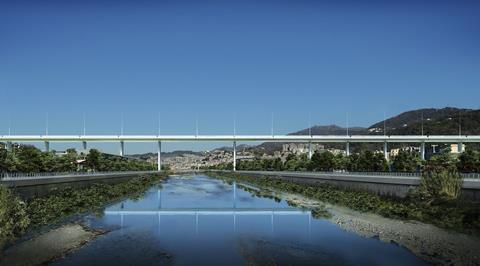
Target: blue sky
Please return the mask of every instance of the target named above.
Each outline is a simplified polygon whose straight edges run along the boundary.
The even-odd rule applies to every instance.
[[[308,126],[309,112],[315,124],[345,124],[346,111],[350,114],[350,125],[366,126],[383,119],[383,114],[390,116],[415,108],[454,106],[470,108],[480,108],[480,1],[474,1],[264,1],[180,1],[1,1],[0,8],[0,134],[7,134],[9,117],[12,134],[42,134],[45,130],[45,116],[49,112],[49,134],[81,134],[84,113],[87,119],[87,134],[119,134],[121,113],[124,112],[124,133],[129,134],[153,134],[157,132],[159,111],[162,116],[162,134],[191,134],[195,132],[195,119],[198,115],[199,134],[231,133],[235,113],[238,134],[261,134],[270,132],[272,111],[274,115],[275,134],[288,133]],[[205,149],[213,146],[202,144],[169,144],[166,149]],[[127,153],[153,150],[154,144],[128,145]],[[99,145],[106,150],[117,150],[115,145]]]

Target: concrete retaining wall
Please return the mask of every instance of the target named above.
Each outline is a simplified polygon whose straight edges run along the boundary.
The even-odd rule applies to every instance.
[[[23,199],[26,200],[31,198],[44,196],[56,190],[68,187],[79,189],[91,186],[92,184],[99,183],[116,184],[125,181],[142,174],[146,174],[155,173],[155,171],[140,171],[138,172],[114,173],[110,174],[106,173],[100,173],[96,175],[91,174],[83,175],[71,175],[50,177],[22,179],[15,180],[1,181],[0,184],[9,187]]]
[[[296,183],[309,185],[330,184],[345,189],[372,192],[378,195],[402,198],[406,197],[410,190],[417,187],[420,182],[420,178],[416,177],[373,176],[343,174],[339,173],[329,174],[309,172],[287,172],[251,171],[238,171],[235,173],[252,176],[266,176]],[[463,198],[475,201],[480,201],[480,180],[474,179],[465,179],[464,182],[461,195]]]

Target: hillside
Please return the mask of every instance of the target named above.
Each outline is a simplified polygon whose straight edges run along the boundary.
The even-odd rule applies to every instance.
[[[480,110],[462,109],[447,107],[448,108],[436,109],[431,108],[427,109],[420,109],[402,113],[396,116],[385,120],[386,130],[388,135],[401,135],[422,134],[422,115],[423,117],[423,133],[426,135],[458,135],[461,124],[461,135],[480,135]],[[381,121],[369,127],[370,134],[383,134],[384,121]]]
[[[480,135],[480,110],[466,109],[462,109],[450,107],[440,109],[428,108],[415,110],[404,112],[398,115],[385,120],[386,132],[387,135],[403,135],[422,134],[422,116],[423,118],[423,135],[459,135],[459,121],[461,126],[461,133],[464,135]],[[328,135],[343,135],[347,134],[346,128],[335,125],[315,125],[315,126],[287,134],[290,135]],[[272,143],[266,142],[256,146],[241,145],[237,146],[237,150],[242,150],[247,149],[259,153],[266,153],[271,154],[277,150],[281,150],[283,143]],[[383,134],[384,121],[382,120],[366,128],[362,127],[351,127],[348,131],[348,135],[377,134]],[[174,152],[161,154],[166,157],[173,156],[178,156],[184,154],[190,154],[201,155],[201,152],[183,151],[176,151]],[[352,150],[359,149],[371,149],[376,147],[375,144],[364,143],[360,144],[355,144],[351,146]],[[156,153],[141,154],[131,156],[142,159],[147,159],[150,157],[156,157]],[[337,148],[343,148],[343,144],[333,144],[326,144],[326,147]],[[217,150],[232,150],[232,147],[222,147]],[[398,146],[393,143],[392,147]]]
[[[179,151],[166,152],[162,152],[161,155],[164,158],[174,157],[181,156],[186,154],[195,155],[201,155],[204,153],[202,152],[198,152],[187,150],[177,150]],[[143,154],[136,154],[128,155],[128,157],[133,158],[144,160],[146,160],[157,157],[157,153],[145,153]]]
[[[303,129],[299,131],[287,134],[290,135],[310,135],[308,134],[315,135],[347,135],[347,129],[336,125],[326,125],[324,126],[320,125],[316,125],[310,128]],[[284,143],[272,143],[266,142],[256,146],[250,148],[257,152],[271,154],[275,151],[281,149]],[[368,132],[367,128],[357,127],[353,127],[348,129],[348,134],[353,135],[367,134]]]
[[[385,120],[386,132],[387,135],[411,135],[415,134],[422,135],[422,115],[423,117],[423,135],[459,135],[459,123],[461,126],[461,131],[462,135],[480,135],[480,110],[463,109],[447,107],[440,109],[428,108],[409,111],[400,114]],[[312,135],[344,135],[347,133],[345,128],[335,125],[328,125],[324,126],[316,125],[310,129]],[[375,135],[383,134],[384,124],[383,120],[366,128],[358,127],[349,128],[348,135],[360,135],[362,134]],[[271,154],[275,151],[281,149],[283,143],[263,143],[251,149],[261,152],[265,152]],[[309,135],[309,128],[291,133],[288,135]],[[326,147],[339,148],[343,148],[342,144],[327,144]],[[361,147],[368,148],[375,145],[365,144]]]

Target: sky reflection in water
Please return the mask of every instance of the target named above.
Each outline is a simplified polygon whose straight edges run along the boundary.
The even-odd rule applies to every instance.
[[[255,197],[240,186],[230,185],[222,181],[203,176],[189,176],[187,177],[173,177],[162,184],[162,188],[152,187],[140,200],[127,200],[107,207],[103,217],[87,216],[84,221],[92,227],[111,230],[111,232],[96,239],[79,250],[52,264],[62,265],[157,265],[161,264],[184,265],[242,265],[246,264],[315,265],[419,265],[426,264],[405,249],[394,244],[382,242],[376,239],[363,238],[353,233],[346,232],[328,220],[312,218],[310,212],[289,206],[284,200],[277,202],[272,199]]]

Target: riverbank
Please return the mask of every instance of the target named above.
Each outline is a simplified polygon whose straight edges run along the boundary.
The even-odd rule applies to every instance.
[[[207,174],[216,177],[241,180],[264,187],[269,187],[278,189],[289,192],[301,194],[310,198],[337,205],[344,206],[357,211],[375,213],[388,218],[408,220],[414,220],[435,225],[442,228],[475,235],[480,237],[480,204],[468,201],[461,200],[457,200],[436,205],[428,205],[409,198],[400,200],[400,199],[379,196],[371,193],[358,191],[344,190],[325,184],[319,184],[314,186],[310,186],[264,176],[254,177],[231,173],[224,173],[212,172]]]
[[[32,199],[25,203],[7,189],[2,186],[2,202],[2,206],[14,206],[6,208],[2,213],[0,221],[0,228],[2,232],[0,244],[11,243],[18,237],[22,235],[27,230],[31,231],[41,226],[58,222],[60,219],[80,213],[93,212],[112,202],[117,201],[128,196],[134,198],[138,198],[145,190],[154,185],[167,176],[166,172],[165,174],[155,174],[143,175],[118,184],[113,184],[99,183],[83,189],[63,188],[53,192],[46,196]],[[17,221],[23,221],[19,224]]]
[[[372,205],[372,200],[365,195],[351,194],[358,192],[337,191],[332,188],[324,188],[324,194],[306,193],[306,189],[296,184],[285,184],[285,181],[272,180],[260,178],[251,178],[227,174],[219,177],[228,182],[235,180],[240,182],[239,186],[258,185],[261,189],[253,193],[257,196],[277,199],[282,198],[294,206],[311,209],[315,216],[326,219],[337,225],[346,231],[353,232],[359,235],[370,238],[378,238],[382,241],[396,243],[404,247],[425,260],[436,264],[451,265],[480,265],[480,237],[472,235],[446,230],[430,224],[409,220],[405,218],[399,220],[381,216],[372,212],[364,211],[368,205]],[[357,205],[351,205],[358,210],[353,210],[347,206],[347,202],[339,199],[331,200],[340,195],[344,197],[353,197]],[[382,201],[384,205],[389,204],[389,199],[376,199]],[[391,201],[391,208],[400,203]],[[343,203],[345,207],[337,206],[337,202]],[[307,191],[318,189],[311,187]],[[218,177],[216,173],[212,176]],[[325,197],[326,193],[330,197]],[[362,204],[362,200],[367,200]]]
[[[11,189],[23,200],[27,201],[33,198],[42,197],[48,195],[53,191],[57,191],[63,188],[68,188],[81,189],[86,188],[96,183],[103,183],[114,184],[124,182],[132,178],[142,175],[156,174],[158,171],[123,171],[119,172],[95,172],[66,174],[49,176],[15,177],[4,178],[0,180],[0,184]]]
[[[98,236],[105,233],[102,231],[89,229],[79,224],[67,224],[23,242],[7,250],[0,261],[0,266],[19,266],[42,265],[64,256],[68,253],[80,248]]]

